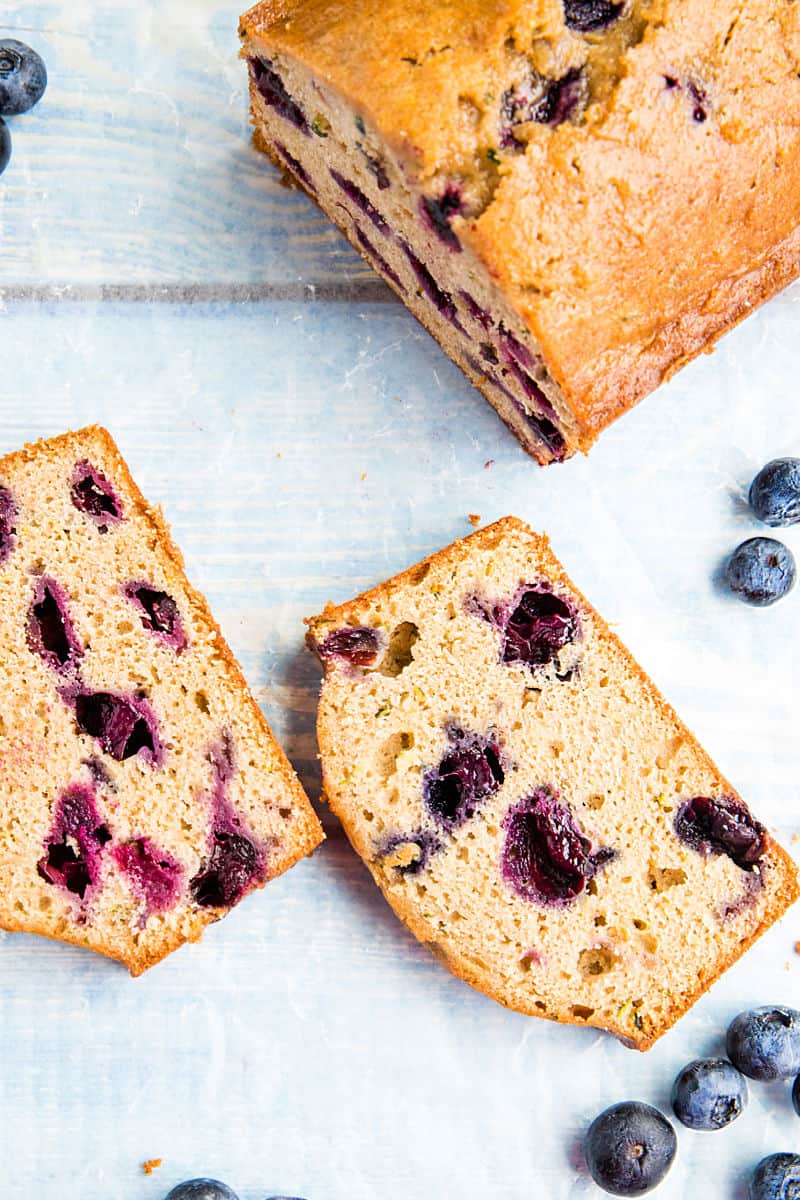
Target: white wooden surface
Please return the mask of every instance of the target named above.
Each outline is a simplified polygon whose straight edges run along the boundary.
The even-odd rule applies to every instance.
[[[285,192],[247,147],[243,72],[236,60],[236,7],[219,3],[78,1],[7,6],[4,27],[43,50],[52,84],[40,110],[14,124],[14,160],[0,183],[0,452],[36,436],[99,419],[110,427],[147,495],[163,503],[195,580],[205,589],[250,680],[314,799],[318,793],[313,718],[319,672],[303,646],[302,617],[383,577],[467,530],[469,512],[487,521],[512,511],[547,531],[575,578],[620,632],[755,808],[789,840],[800,832],[798,707],[800,592],[770,611],[751,611],[714,589],[713,574],[727,550],[756,530],[741,501],[748,480],[767,457],[800,450],[798,290],[783,295],[607,434],[589,459],[538,472],[428,337],[367,273],[303,198]],[[718,1049],[726,1021],[742,1006],[779,1001],[800,1004],[800,914],[790,914],[648,1055],[638,1057],[606,1037],[537,1022],[506,1012],[451,978],[397,924],[329,817],[323,850],[138,982],[99,958],[33,938],[2,936],[0,949],[0,1180],[5,1200],[158,1200],[181,1178],[205,1172],[225,1177],[245,1200],[281,1193],[313,1200],[588,1200],[597,1195],[582,1170],[576,1144],[589,1119],[606,1104],[631,1096],[665,1104],[673,1074],[688,1058]],[[742,1200],[745,1170],[767,1151],[798,1148],[800,1129],[783,1087],[760,1089],[739,1124],[719,1135],[680,1134],[680,1157],[662,1197]],[[154,1156],[165,1164],[148,1179],[138,1164]]]

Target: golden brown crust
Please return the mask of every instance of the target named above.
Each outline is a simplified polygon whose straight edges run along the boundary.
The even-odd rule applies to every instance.
[[[789,0],[742,7],[731,0],[709,6],[701,0],[633,0],[641,19],[617,56],[605,62],[605,80],[580,122],[533,128],[524,153],[503,156],[494,110],[520,57],[559,59],[568,53],[560,0],[468,0],[410,8],[399,0],[286,0],[259,4],[242,18],[242,34],[252,48],[300,63],[372,123],[418,187],[439,189],[448,179],[483,197],[475,209],[452,223],[532,333],[576,420],[581,447],[587,449],[599,431],[800,273],[800,7]],[[586,39],[594,54],[600,37]]]
[[[500,545],[510,533],[530,539],[532,552],[548,561],[548,576],[589,608],[588,601],[572,582],[550,550],[548,537],[537,534],[516,517],[507,517],[454,543],[387,581],[339,605],[328,604],[320,615],[306,619],[308,648],[315,650],[322,636],[331,625],[358,624],[365,613],[403,588],[417,584],[434,565],[449,569],[466,560],[475,548],[490,548]],[[743,937],[731,952],[714,960],[707,978],[698,981],[696,988],[684,994],[660,1023],[637,1033],[625,1025],[594,1017],[579,1019],[549,1014],[549,1018],[563,1023],[594,1026],[610,1031],[632,1047],[644,1051],[663,1035],[762,934],[800,897],[800,879],[797,866],[783,848],[770,838],[766,859],[768,874],[778,879],[759,925]],[[448,953],[441,944],[432,945],[431,927],[402,895],[384,886],[380,873],[372,873],[392,909],[419,941],[439,957],[456,976],[503,1005],[536,1017],[543,1015],[533,998],[529,1004],[509,1003],[489,971],[481,972],[474,964]],[[706,765],[721,794],[736,794],[729,781],[721,774],[689,730],[646,673],[635,663],[615,632],[592,610],[594,623],[599,633],[624,655],[637,679],[670,725],[676,738],[693,743],[697,757]],[[336,728],[328,728],[321,718],[318,722],[318,740],[323,768],[323,798],[338,816],[355,851],[364,856],[363,836],[345,804],[337,803],[335,789],[325,784],[325,764],[330,758],[336,738]]]
[[[150,504],[142,494],[112,437],[105,428],[96,425],[30,444],[0,459],[0,477],[25,463],[35,463],[41,453],[73,449],[76,459],[83,457],[94,446],[101,452],[105,461],[113,463],[115,475],[133,498],[136,512],[150,527],[152,540],[166,556],[193,610],[208,631],[214,646],[214,655],[259,730],[259,739],[276,771],[295,815],[293,838],[284,849],[279,867],[268,875],[259,886],[280,875],[316,848],[324,838],[322,828],[301,784],[282,749],[275,739],[263,712],[256,702],[238,664],[209,608],[205,598],[186,577],[183,558],[160,508]],[[123,954],[118,944],[99,945],[96,936],[90,941],[92,950],[125,963],[133,976],[138,976],[187,941],[198,941],[209,918],[204,915],[196,924],[188,922],[166,931],[157,946],[131,946],[128,954]],[[79,928],[67,925],[56,935],[52,929],[27,917],[23,924],[7,909],[0,917],[0,927],[13,932],[28,932],[84,947],[88,945]],[[216,920],[225,914],[222,910],[210,919]]]

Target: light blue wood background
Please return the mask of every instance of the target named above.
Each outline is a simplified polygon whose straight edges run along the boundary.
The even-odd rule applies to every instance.
[[[164,505],[195,581],[205,590],[268,715],[314,799],[319,795],[313,722],[319,670],[303,647],[302,617],[375,581],[469,530],[469,512],[487,521],[513,511],[547,532],[574,577],[618,630],[756,809],[789,841],[800,832],[798,705],[800,591],[772,611],[750,611],[714,589],[713,573],[734,544],[757,531],[742,502],[750,477],[769,456],[800,452],[800,290],[788,291],[604,436],[590,459],[538,471],[433,343],[302,196],[289,193],[248,146],[244,72],[236,57],[237,6],[207,1],[61,0],[6,5],[3,30],[33,43],[46,57],[52,83],[40,108],[13,124],[14,158],[0,185],[0,450],[97,419],[111,428],[146,494]],[[225,1177],[246,1200],[281,1192],[314,1200],[576,1200],[597,1195],[580,1170],[577,1140],[591,1117],[609,1102],[634,1096],[666,1105],[672,1076],[688,1058],[719,1049],[723,1026],[741,1006],[779,1001],[800,1004],[800,913],[791,913],[649,1055],[638,1057],[607,1038],[509,1014],[451,978],[395,922],[329,816],[323,850],[138,982],[97,957],[28,937],[0,935],[0,1177],[6,1200],[160,1200],[175,1181],[203,1172]],[[742,1200],[744,1173],[764,1152],[800,1148],[800,1129],[783,1086],[758,1090],[745,1117],[722,1135],[680,1134],[680,1161],[659,1196]],[[162,1156],[163,1167],[147,1179],[138,1164]]]

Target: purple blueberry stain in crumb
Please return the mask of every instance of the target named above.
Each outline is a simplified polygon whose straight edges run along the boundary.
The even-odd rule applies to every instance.
[[[517,151],[525,150],[525,142],[517,137],[514,131],[520,125],[534,123],[555,127],[575,117],[585,106],[588,94],[586,76],[581,68],[574,68],[558,79],[547,79],[534,74],[526,84],[507,90],[503,95],[501,103],[501,119],[500,140],[502,148]]]
[[[13,550],[16,542],[16,528],[17,508],[11,493],[8,489],[0,485],[0,565],[5,562]]]
[[[182,891],[183,871],[179,863],[170,854],[156,846],[149,838],[140,837],[114,847],[112,857],[127,878],[134,894],[143,904],[145,909],[144,922],[152,914],[169,910],[176,904]]]
[[[113,778],[102,760],[96,756],[91,756],[83,760],[83,764],[89,772],[93,781],[97,787],[106,789],[112,792],[117,792],[117,786]]]
[[[468,313],[471,318],[482,326],[487,331],[495,324],[489,312],[480,305],[470,294],[463,290],[459,290],[459,295],[463,301]]]
[[[388,235],[390,231],[387,223],[383,216],[359,187],[333,168],[329,168],[329,173],[339,188],[358,209],[368,216],[377,229],[384,235]]]
[[[61,673],[74,666],[84,653],[69,614],[66,593],[58,582],[48,577],[40,577],[36,585],[28,618],[27,639],[29,648],[38,655],[53,669]]]
[[[724,854],[744,871],[752,871],[758,866],[768,846],[768,837],[765,827],[754,819],[742,800],[724,796],[718,798],[694,797],[681,805],[675,818],[674,829],[677,836],[683,843],[704,856]]]
[[[564,0],[564,16],[567,27],[575,32],[586,33],[593,32],[605,28],[620,16],[624,8],[624,0]]]
[[[443,193],[437,198],[426,196],[420,199],[420,212],[424,222],[452,252],[462,252],[461,243],[451,227],[451,219],[463,211],[463,201],[460,190],[456,185],[452,184],[447,186]]]
[[[126,584],[123,589],[124,594],[139,612],[143,626],[157,635],[178,653],[186,649],[188,641],[177,604],[169,594],[152,586],[148,581],[138,581]]]
[[[268,106],[273,107],[280,116],[309,136],[310,131],[305,114],[294,98],[290,95],[282,78],[274,69],[274,64],[265,59],[251,58],[249,62],[252,79],[258,91]]]
[[[380,272],[393,283],[401,292],[406,290],[399,277],[383,256],[377,250],[364,232],[359,226],[355,226],[356,237],[359,243]]]
[[[275,141],[274,144],[275,148],[287,167],[296,177],[311,193],[316,194],[316,188],[310,176],[298,159],[292,155],[282,143]]]
[[[504,821],[505,839],[501,857],[501,868],[504,879],[524,900],[547,905],[563,905],[572,901],[585,890],[587,883],[603,867],[617,856],[616,851],[606,847],[592,852],[591,843],[583,834],[568,807],[560,800],[558,792],[546,785],[511,807]]]
[[[213,787],[211,796],[212,818],[209,833],[210,853],[201,871],[191,879],[190,888],[195,903],[201,907],[231,907],[238,903],[248,891],[266,879],[265,853],[256,843],[245,827],[242,819],[228,799],[227,787],[235,772],[232,741],[226,733],[209,751],[208,757],[212,767]]]
[[[401,241],[401,246],[410,264],[416,278],[423,292],[441,314],[457,329],[462,333],[467,334],[458,318],[458,311],[451,295],[440,287],[429,270],[405,241]]]
[[[693,106],[692,116],[694,121],[699,124],[705,123],[708,116],[708,98],[707,93],[703,85],[697,81],[691,78],[687,80],[687,90]]]
[[[563,435],[558,427],[550,418],[529,412],[521,405],[516,402],[519,411],[536,435],[553,456],[556,461],[562,461],[566,453],[567,446]]]
[[[414,876],[425,870],[431,858],[442,849],[442,842],[430,831],[419,829],[406,834],[398,832],[389,836],[380,847],[379,854],[384,861],[385,865],[401,876]]]
[[[357,147],[364,158],[367,168],[374,177],[378,186],[379,190],[385,190],[391,187],[390,182],[383,159],[372,153],[365,147],[361,143],[357,143]]]
[[[147,702],[141,699],[111,693],[81,690],[71,699],[75,709],[76,722],[80,731],[99,740],[104,751],[118,761],[123,761],[141,753],[142,757],[154,764],[159,764],[163,756],[163,751],[158,735],[155,715]]]
[[[94,520],[100,533],[106,533],[109,526],[118,523],[122,518],[122,506],[110,482],[102,472],[85,459],[76,464],[73,473],[70,496],[74,507]]]
[[[365,627],[354,626],[337,629],[328,634],[318,645],[317,650],[321,658],[339,658],[356,667],[368,667],[374,663],[381,647],[381,640],[377,630]]]
[[[535,370],[538,364],[536,359],[530,349],[512,332],[501,323],[499,330],[499,337],[506,354],[506,361],[513,360],[529,370]]]
[[[505,775],[501,760],[501,749],[497,738],[484,738],[452,725],[448,731],[451,746],[437,767],[426,772],[423,778],[423,800],[430,815],[434,821],[448,829],[455,829],[474,816],[482,801],[494,794],[502,785]]]
[[[104,848],[111,839],[111,834],[98,811],[95,794],[88,786],[74,783],[58,800],[50,833],[44,843],[46,852],[37,865],[38,874],[48,883],[60,886],[82,899],[86,898],[87,891],[98,882]]]
[[[483,359],[491,364],[495,365],[499,364],[499,357],[496,349],[492,343],[482,343],[480,346],[480,352]]]

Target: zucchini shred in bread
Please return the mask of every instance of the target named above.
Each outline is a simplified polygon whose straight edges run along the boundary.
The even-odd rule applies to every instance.
[[[543,464],[589,448],[601,430],[800,272],[800,5],[791,0],[742,4],[729,0],[431,0],[411,6],[399,0],[264,0],[241,18],[242,53],[249,63],[255,143],[315,199],[481,391],[531,454]]]
[[[290,765],[275,740],[203,598],[188,582],[161,512],[145,502],[107,431],[94,427],[35,444],[0,460],[0,925],[7,930],[36,933],[93,949],[125,963],[136,976],[186,941],[192,941],[243,897],[311,852],[322,838],[320,825]]]
[[[456,543],[379,587],[309,620],[308,641],[325,666],[317,725],[325,796],[398,917],[457,975],[509,1007],[529,1014],[608,1029],[639,1050],[650,1046],[798,896],[797,867],[756,820],[616,637],[565,575],[545,540],[512,517]]]

